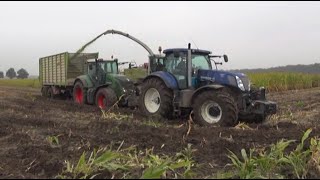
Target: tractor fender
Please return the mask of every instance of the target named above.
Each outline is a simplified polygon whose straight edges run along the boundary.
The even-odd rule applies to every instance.
[[[158,78],[162,80],[168,88],[172,89],[173,90],[178,89],[178,84],[176,78],[170,73],[162,71],[157,71],[159,72],[155,72],[146,77],[143,81],[144,83],[147,79],[154,78]]]
[[[94,98],[96,94],[100,88],[102,88],[110,86],[112,83],[108,82],[104,84],[99,86],[96,88],[95,87],[94,94]]]
[[[192,98],[191,100],[192,104],[193,104],[195,97],[201,93],[208,90],[217,90],[225,87],[225,86],[217,84],[210,84],[212,85],[207,85],[202,87],[198,89],[192,94]]]
[[[85,88],[89,88],[93,86],[91,81],[86,78],[87,77],[79,76],[81,77],[77,77],[75,80],[73,85],[75,85],[76,82],[79,81],[82,83]]]

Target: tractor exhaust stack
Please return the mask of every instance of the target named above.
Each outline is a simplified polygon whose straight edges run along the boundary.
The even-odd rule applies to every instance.
[[[188,88],[192,88],[192,65],[191,50],[191,45],[189,42],[188,47],[187,62],[187,74]]]

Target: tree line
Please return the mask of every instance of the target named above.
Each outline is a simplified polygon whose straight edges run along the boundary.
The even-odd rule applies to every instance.
[[[10,78],[11,79],[16,78],[21,79],[25,79],[29,77],[29,73],[23,68],[19,69],[17,72],[13,69],[15,68],[9,68],[6,72],[6,77]],[[0,72],[0,78],[4,78],[4,73],[2,72]]]

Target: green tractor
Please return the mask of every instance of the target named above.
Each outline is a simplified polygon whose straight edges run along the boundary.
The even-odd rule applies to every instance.
[[[50,98],[54,98],[58,95],[62,95],[67,97],[71,97],[76,104],[87,104],[96,105],[102,109],[108,110],[112,106],[120,99],[119,104],[121,106],[126,106],[127,102],[127,96],[134,90],[134,85],[132,81],[119,73],[118,66],[118,60],[108,60],[98,59],[98,53],[82,53],[75,56],[75,54],[67,52],[51,56],[40,58],[39,64],[40,66],[40,81],[42,85],[42,95]]]
[[[123,75],[119,74],[118,67],[118,60],[108,61],[100,59],[96,59],[95,61],[88,62],[88,74],[82,75],[76,78],[73,90],[73,98],[76,103],[81,104],[95,104],[99,107],[103,109],[107,109],[114,105],[121,96],[120,105],[125,106],[127,103],[126,97],[125,95],[131,92],[134,87],[133,83],[130,79]]]

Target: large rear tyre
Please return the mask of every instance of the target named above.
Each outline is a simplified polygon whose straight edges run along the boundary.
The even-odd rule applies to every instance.
[[[151,78],[145,81],[142,85],[141,92],[139,100],[139,106],[141,113],[148,117],[152,117],[160,119],[164,118],[168,119],[172,118],[173,112],[173,107],[172,103],[173,99],[173,95],[172,90],[167,87],[160,79],[156,78]]]
[[[194,115],[194,121],[201,126],[235,126],[238,122],[238,111],[237,106],[232,96],[226,92],[222,90],[218,90],[216,91],[206,91],[198,95],[195,99],[193,107]]]
[[[79,105],[87,104],[86,91],[86,90],[83,85],[82,82],[78,81],[77,81],[74,86],[73,91],[73,99],[76,104],[81,104]]]
[[[100,88],[96,94],[95,103],[98,107],[104,110],[109,110],[117,101],[117,97],[114,91],[110,88]]]

